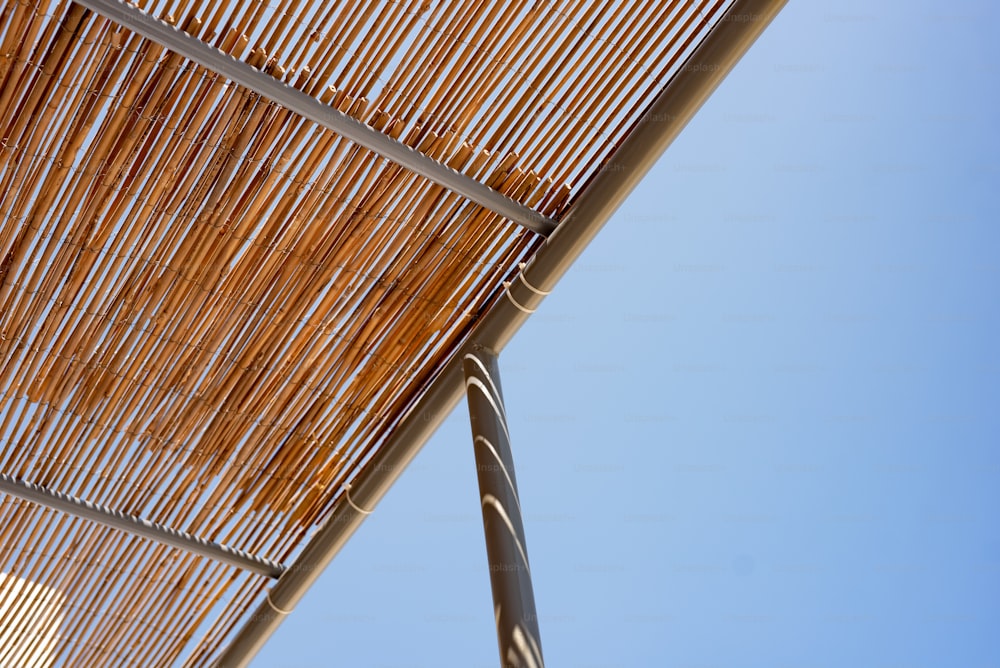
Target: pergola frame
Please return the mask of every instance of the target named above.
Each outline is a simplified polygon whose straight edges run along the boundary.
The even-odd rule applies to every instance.
[[[351,496],[341,495],[324,523],[297,557],[295,564],[284,573],[217,661],[216,668],[244,668],[313,584],[464,395],[465,388],[462,359],[477,346],[500,352],[588,245],[785,4],[787,0],[736,0],[690,56],[687,62],[667,84],[641,120],[617,150],[609,163],[615,168],[604,169],[592,179],[561,220],[559,227],[507,287],[506,297],[495,302],[467,339],[430,383],[381,447],[377,449],[353,482]]]
[[[610,160],[611,167],[595,175],[558,223],[426,155],[121,0],[76,0],[79,4],[252,91],[477,204],[548,238],[505,292],[480,319],[465,342],[420,393],[418,399],[356,477],[350,495],[341,495],[326,521],[289,568],[137,518],[2,475],[0,490],[278,579],[265,598],[215,664],[226,667],[246,666],[363,521],[467,390],[479,476],[494,603],[510,614],[496,619],[502,665],[542,666],[541,646],[501,393],[497,355],[535,309],[783,6],[786,0],[735,0],[667,85]],[[488,441],[502,469],[482,475],[490,454],[481,449]],[[505,532],[484,500],[494,497],[505,512]]]

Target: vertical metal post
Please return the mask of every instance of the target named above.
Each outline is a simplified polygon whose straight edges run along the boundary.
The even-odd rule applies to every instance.
[[[527,550],[504,406],[496,352],[476,346],[462,358],[466,390],[472,430],[501,662],[502,668],[543,668],[540,637],[529,568]]]

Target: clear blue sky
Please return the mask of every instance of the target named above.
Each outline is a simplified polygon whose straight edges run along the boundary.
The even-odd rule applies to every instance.
[[[1000,667],[1000,299],[1000,135],[998,111],[1000,10],[992,2],[807,2],[792,1],[501,357],[545,657],[549,666],[806,667]],[[468,418],[462,403],[255,661],[254,667],[359,666],[496,666],[498,660]]]

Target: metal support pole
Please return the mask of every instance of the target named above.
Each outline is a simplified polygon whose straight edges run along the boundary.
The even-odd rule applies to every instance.
[[[501,387],[496,353],[477,345],[463,356],[463,369],[472,430],[501,663],[504,668],[543,668],[540,636],[534,600],[523,525]]]
[[[0,473],[0,492],[4,493],[110,527],[228,564],[246,570],[273,578],[279,578],[286,569],[281,564],[220,544],[138,517],[131,515],[54,490]]]

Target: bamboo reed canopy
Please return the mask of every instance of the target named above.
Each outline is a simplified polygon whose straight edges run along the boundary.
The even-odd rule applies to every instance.
[[[544,239],[71,2],[8,0],[0,12],[0,473],[288,565],[370,456],[509,281]],[[408,1],[360,0],[356,2],[147,0],[141,8],[557,221],[728,5],[728,0]],[[0,495],[0,573],[50,594],[59,635],[23,633],[0,652],[46,650],[60,666],[206,665],[268,591],[269,578],[6,495]],[[0,589],[0,629],[38,613],[27,585]]]

